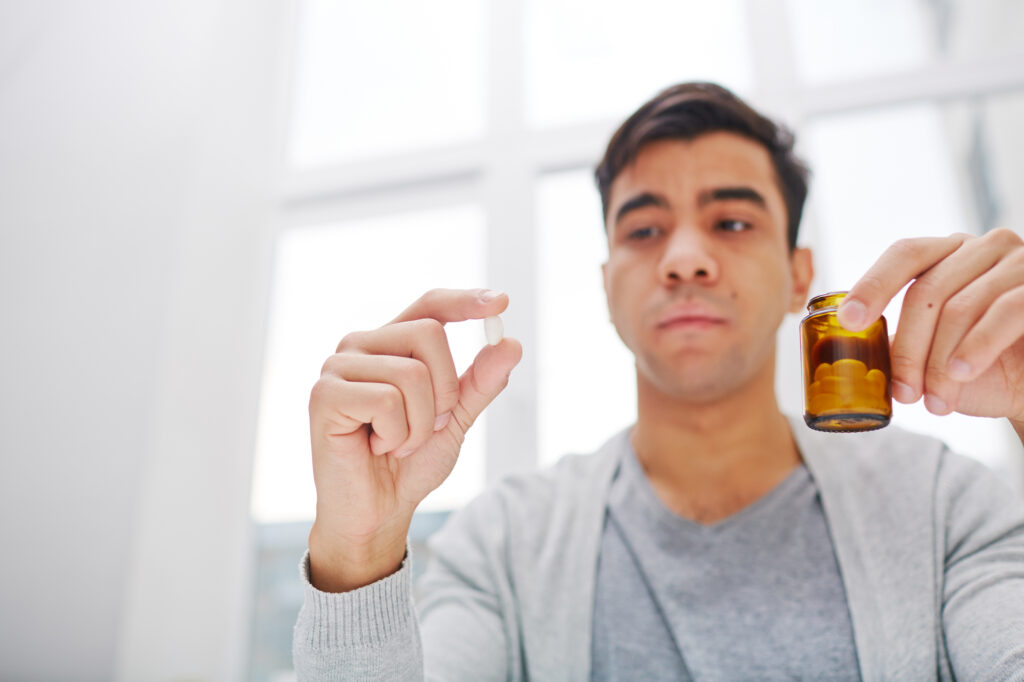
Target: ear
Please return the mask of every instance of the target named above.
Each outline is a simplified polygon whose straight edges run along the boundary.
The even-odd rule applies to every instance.
[[[609,295],[608,296],[609,291],[607,261],[606,261],[601,264],[601,269],[603,288],[605,293],[606,305],[606,309],[608,310],[609,318],[611,320],[610,305],[608,305]]]
[[[794,249],[790,258],[793,287],[789,311],[793,313],[801,313],[807,302],[809,289],[814,275],[813,258],[811,249],[800,247]]]

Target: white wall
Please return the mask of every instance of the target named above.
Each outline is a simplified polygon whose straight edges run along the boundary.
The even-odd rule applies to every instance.
[[[290,20],[285,2],[251,3],[233,0],[150,3],[110,0],[85,3],[37,1],[0,4],[0,490],[0,680],[239,679],[247,633],[248,500],[271,240],[271,218],[279,146],[283,23]]]

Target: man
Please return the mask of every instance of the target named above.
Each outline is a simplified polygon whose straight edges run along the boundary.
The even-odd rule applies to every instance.
[[[302,679],[576,680],[591,679],[1024,679],[1024,506],[992,474],[929,438],[891,428],[858,436],[816,433],[779,412],[773,390],[776,329],[787,312],[801,312],[813,273],[810,252],[795,246],[807,175],[792,153],[792,138],[724,89],[708,84],[685,84],[663,91],[622,125],[597,170],[610,248],[603,276],[612,322],[637,361],[637,423],[590,456],[566,458],[549,471],[510,478],[457,513],[432,541],[435,558],[423,579],[419,619],[411,606],[406,539],[414,508],[452,469],[467,429],[504,386],[522,351],[513,338],[483,349],[462,377],[456,376],[441,324],[499,314],[509,304],[506,295],[489,291],[431,291],[380,330],[349,334],[326,364],[309,400],[318,510],[302,572],[310,581],[295,633],[295,663]],[[1000,229],[977,239],[961,235],[896,243],[853,288],[839,314],[848,329],[868,327],[897,292],[912,279],[892,348],[894,396],[905,403],[923,398],[931,412],[1008,417],[1024,439],[1024,245],[1014,233]]]

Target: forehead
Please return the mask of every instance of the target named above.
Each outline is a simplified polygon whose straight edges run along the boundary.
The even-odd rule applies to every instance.
[[[717,186],[748,185],[760,190],[769,201],[783,202],[775,180],[776,175],[768,151],[759,143],[731,132],[717,131],[689,140],[672,139],[656,141],[643,146],[632,163],[626,166],[612,182],[610,194],[610,215],[614,215],[615,208],[635,192],[657,190],[677,199],[687,194],[695,196],[701,191]]]

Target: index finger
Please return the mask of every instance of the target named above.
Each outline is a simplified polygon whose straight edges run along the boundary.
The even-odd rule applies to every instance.
[[[955,234],[942,238],[917,238],[900,240],[891,245],[850,290],[839,306],[838,317],[840,324],[849,331],[861,331],[875,322],[895,295],[907,284],[924,273],[958,249],[966,239],[968,235]]]
[[[481,319],[499,314],[507,308],[509,300],[507,294],[499,291],[484,289],[459,290],[455,289],[434,289],[427,292],[395,318],[391,323],[410,321],[418,319],[430,318],[442,323],[455,322],[473,319]]]

